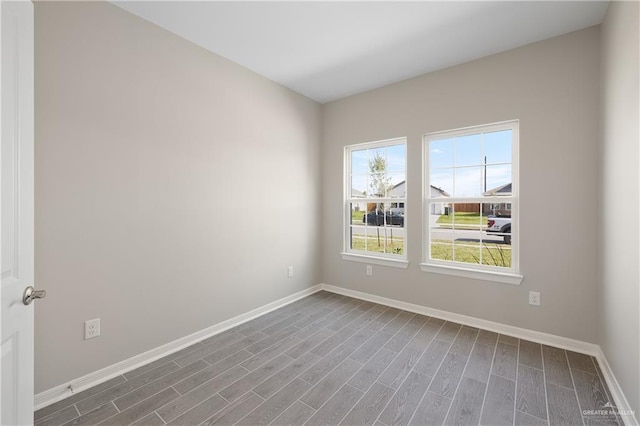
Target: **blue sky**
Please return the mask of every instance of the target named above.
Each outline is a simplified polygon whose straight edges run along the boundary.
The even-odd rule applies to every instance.
[[[452,196],[461,197],[480,197],[484,191],[484,157],[487,157],[487,191],[511,182],[512,178],[512,130],[501,131],[432,141],[429,148],[431,184],[444,190]]]
[[[443,189],[452,196],[463,197],[480,197],[484,191],[484,157],[487,156],[487,190],[509,183],[513,180],[511,164],[512,158],[512,130],[500,131],[455,138],[450,138],[432,141],[429,146],[430,172],[430,184]],[[406,145],[402,144],[386,147],[352,151],[352,188],[362,191],[368,188],[369,166],[367,162],[379,152],[387,159],[388,167],[387,174],[394,185],[405,180]]]

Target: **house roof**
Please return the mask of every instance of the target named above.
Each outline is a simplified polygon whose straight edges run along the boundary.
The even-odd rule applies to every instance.
[[[435,185],[430,185],[431,189],[435,190],[439,192],[440,192],[443,197],[448,197],[451,195],[442,189],[438,187],[433,186]]]
[[[364,196],[366,195],[366,191],[357,189],[352,187],[351,190],[351,194],[356,194]]]
[[[484,196],[508,196],[512,194],[512,183],[508,183],[495,188],[489,190],[483,193]]]
[[[430,187],[434,190],[438,192],[444,197],[448,197],[451,195],[447,193],[447,192],[440,188],[430,185]],[[402,181],[392,187],[391,190],[391,191],[395,190],[400,187],[406,184],[406,181]]]

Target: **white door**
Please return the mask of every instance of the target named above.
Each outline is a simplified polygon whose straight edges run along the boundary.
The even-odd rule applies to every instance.
[[[33,304],[25,305],[22,298],[26,287],[34,285],[34,229],[33,225],[34,193],[34,140],[33,33],[33,4],[29,1],[1,1],[0,52],[1,61],[0,82],[1,112],[0,117],[1,146],[0,157],[1,187],[0,207],[1,213],[1,250],[0,254],[1,288],[0,296],[1,332],[0,337],[2,358],[0,372],[1,387],[0,394],[0,425],[27,425],[33,423],[34,388],[33,377],[34,348],[33,337],[34,310]]]

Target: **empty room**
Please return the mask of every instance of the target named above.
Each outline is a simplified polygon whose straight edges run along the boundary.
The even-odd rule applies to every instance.
[[[216,2],[212,1],[1,1],[1,315],[0,424],[5,425],[480,425],[638,425],[640,403],[640,3],[635,1]]]

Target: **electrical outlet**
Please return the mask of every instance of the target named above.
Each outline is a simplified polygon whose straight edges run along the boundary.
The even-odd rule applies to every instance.
[[[100,336],[100,320],[101,319],[98,318],[86,321],[85,322],[85,340],[91,339]]]
[[[294,266],[289,266],[287,270],[287,276],[289,277],[293,277],[294,272],[293,267]]]
[[[529,304],[532,305],[536,306],[540,306],[540,292],[532,291],[531,291],[529,293]]]
[[[372,276],[373,274],[373,269],[372,265],[366,265],[366,275],[368,276]]]

